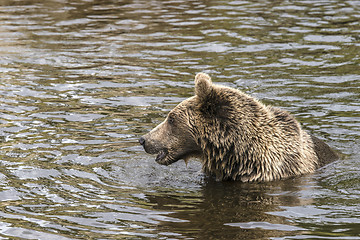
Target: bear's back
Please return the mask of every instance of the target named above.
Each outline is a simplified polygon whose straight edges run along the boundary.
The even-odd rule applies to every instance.
[[[338,154],[329,147],[325,142],[318,138],[310,134],[309,135],[313,144],[314,150],[318,159],[318,162],[317,167],[321,167],[325,165],[338,159],[339,158]],[[301,128],[299,124],[295,118],[289,113],[285,111],[275,107],[269,107],[270,111],[274,114],[274,117],[279,123],[286,132],[293,132],[299,134],[300,134]]]

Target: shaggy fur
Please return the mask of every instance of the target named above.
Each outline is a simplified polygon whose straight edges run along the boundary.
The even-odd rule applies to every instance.
[[[303,130],[295,118],[287,112],[274,107],[266,106],[254,98],[238,90],[228,87],[213,84],[209,76],[203,73],[198,73],[195,78],[195,96],[185,100],[173,109],[163,123],[158,126],[149,133],[140,138],[140,142],[144,147],[145,151],[151,154],[157,154],[156,161],[161,164],[168,165],[180,159],[187,161],[190,157],[196,157],[202,160],[204,172],[214,176],[219,180],[239,180],[244,182],[259,181],[270,181],[312,172],[317,168],[337,158],[336,154],[323,142],[319,139],[311,136]]]

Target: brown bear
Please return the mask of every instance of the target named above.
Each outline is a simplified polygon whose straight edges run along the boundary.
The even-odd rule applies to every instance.
[[[171,110],[166,119],[154,129],[139,139],[146,152],[152,154],[157,154],[156,161],[160,164],[169,165],[183,158],[186,163],[190,157],[195,157],[201,159],[204,172],[214,176],[219,180],[239,180],[244,182],[259,181],[272,181],[311,172],[329,162],[337,159],[337,154],[327,145],[322,141],[304,131],[297,120],[287,112],[271,106],[266,106],[256,99],[234,88],[213,84],[210,77],[204,73],[198,73],[195,77],[195,96],[188,98]]]

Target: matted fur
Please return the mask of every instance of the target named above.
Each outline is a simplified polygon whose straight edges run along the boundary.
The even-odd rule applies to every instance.
[[[204,172],[214,176],[219,180],[238,180],[246,182],[257,181],[270,181],[312,172],[317,168],[325,163],[336,158],[336,154],[324,143],[320,140],[311,136],[303,130],[295,118],[285,111],[270,106],[266,106],[254,98],[234,88],[213,84],[210,77],[204,73],[198,73],[195,78],[195,96],[183,101],[170,112],[166,120],[149,133],[143,136],[140,140],[147,153],[158,154],[156,161],[161,164],[168,165],[180,159],[188,159],[192,157],[201,158]],[[324,156],[320,151],[327,151]],[[323,156],[328,159],[319,159]]]

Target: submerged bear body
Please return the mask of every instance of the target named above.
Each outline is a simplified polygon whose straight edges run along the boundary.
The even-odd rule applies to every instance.
[[[254,98],[238,90],[229,87],[213,84],[209,76],[203,73],[198,73],[195,78],[195,96],[185,100],[173,109],[162,123],[139,140],[147,153],[157,154],[156,161],[160,164],[168,165],[182,159],[186,161],[191,157],[199,158],[202,162],[204,172],[214,176],[219,180],[238,180],[246,182],[257,181],[271,181],[312,172],[327,163],[336,159],[337,155],[322,141],[304,131],[294,117],[287,112],[270,106],[266,106]]]

